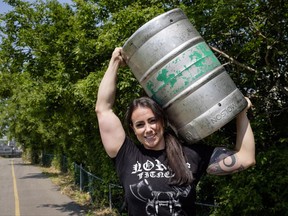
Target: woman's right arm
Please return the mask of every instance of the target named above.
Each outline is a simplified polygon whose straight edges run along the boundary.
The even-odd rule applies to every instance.
[[[109,64],[108,68],[100,84],[98,91],[96,105],[95,110],[97,115],[100,132],[102,142],[107,153],[113,159],[117,154],[119,150],[125,139],[125,132],[123,128],[122,124],[119,118],[115,114],[112,109],[114,104],[116,91],[117,77],[117,73],[119,66],[124,65],[125,63],[121,55],[122,48],[115,48],[112,54]]]

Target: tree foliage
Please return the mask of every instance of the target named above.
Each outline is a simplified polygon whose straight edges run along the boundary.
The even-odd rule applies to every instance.
[[[32,151],[36,162],[41,152],[66,155],[71,160],[82,164],[92,172],[108,181],[118,182],[110,160],[102,148],[94,107],[98,85],[105,71],[113,49],[124,44],[127,39],[142,25],[157,15],[176,7],[182,8],[193,24],[213,50],[243,94],[250,97],[253,103],[253,110],[249,113],[256,138],[257,152],[257,165],[253,168],[233,176],[219,177],[208,176],[201,181],[199,199],[209,201],[215,199],[221,207],[212,210],[210,215],[284,215],[287,211],[287,176],[288,86],[287,60],[288,40],[288,2],[283,0],[236,0],[230,1],[201,0],[197,1],[187,0],[93,0],[75,0],[72,5],[63,5],[55,0],[41,1],[31,3],[19,0],[5,0],[13,7],[12,11],[1,15],[0,34],[1,38],[0,53],[0,125],[1,133],[15,138],[24,148]],[[130,100],[144,93],[129,68],[122,68],[119,74],[118,90],[115,111],[122,117]],[[235,136],[232,122],[203,141],[211,145],[224,145],[232,147]],[[211,196],[211,189],[215,192]]]

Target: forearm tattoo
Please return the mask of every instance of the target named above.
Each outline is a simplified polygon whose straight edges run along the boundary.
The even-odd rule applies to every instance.
[[[223,162],[226,167],[233,167],[236,163],[236,159],[235,155],[230,155],[231,160],[230,165],[228,161],[227,163],[227,157],[223,159]]]
[[[208,172],[212,174],[219,175],[223,175],[232,173],[240,171],[244,169],[245,168],[241,165],[237,164],[237,158],[235,154],[237,152],[229,150],[225,148],[215,148],[215,149],[210,159],[209,165],[208,168]]]

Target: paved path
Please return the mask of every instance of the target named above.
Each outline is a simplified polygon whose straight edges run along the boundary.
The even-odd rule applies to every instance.
[[[20,158],[0,158],[0,216],[69,216],[67,215],[76,216],[80,216],[85,215],[80,206],[75,203],[68,197],[59,191],[59,187],[52,184],[50,179],[43,174],[39,168],[34,166],[25,164]]]

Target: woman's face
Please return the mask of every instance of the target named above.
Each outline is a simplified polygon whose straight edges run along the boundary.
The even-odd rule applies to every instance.
[[[143,144],[146,149],[159,150],[161,150],[165,148],[164,134],[164,130],[163,123],[162,121],[157,119],[151,109],[146,107],[137,107],[133,112],[131,117],[133,130],[139,141]]]

